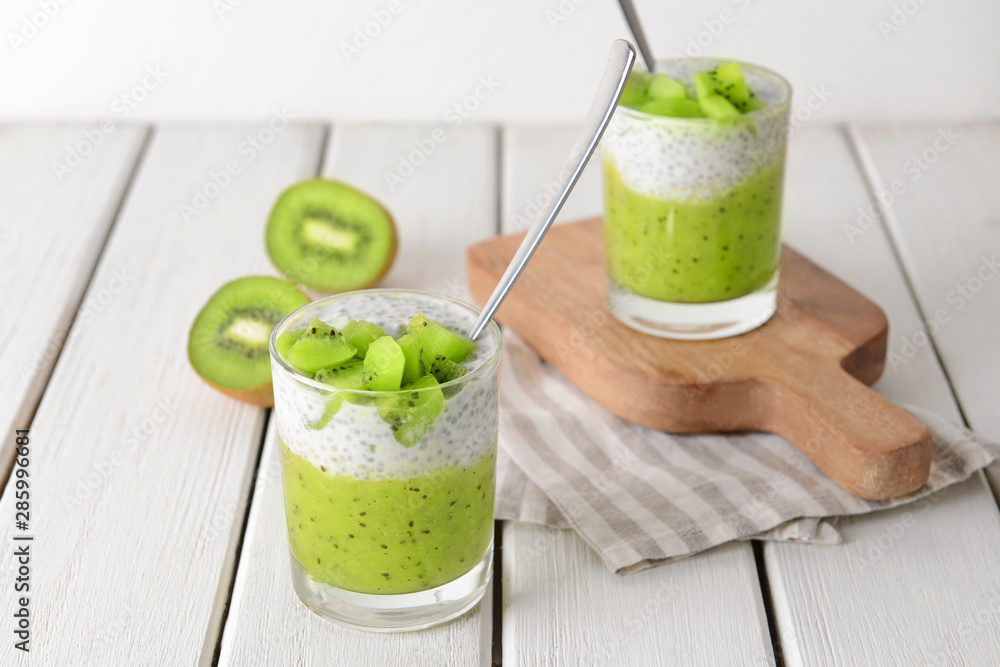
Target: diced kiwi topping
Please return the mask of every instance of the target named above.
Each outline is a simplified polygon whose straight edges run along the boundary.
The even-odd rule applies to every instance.
[[[319,319],[313,319],[308,327],[283,334],[276,339],[276,349],[291,365],[330,388],[322,415],[307,424],[312,429],[323,429],[336,415],[346,402],[361,404],[374,402],[380,416],[389,426],[395,439],[405,447],[413,446],[423,438],[443,409],[445,400],[459,392],[460,386],[440,386],[467,374],[470,370],[461,364],[477,347],[476,343],[427,317],[421,312],[408,319],[404,334],[394,339],[374,323],[363,320],[352,320],[340,331]],[[373,397],[351,391],[385,392],[385,396]]]
[[[757,97],[747,84],[739,64],[735,62],[728,62],[713,69],[695,73],[693,77],[693,86],[689,87],[665,74],[632,71],[618,104],[643,112],[661,116],[691,118],[708,118],[718,120],[731,120],[765,107],[764,103]]]

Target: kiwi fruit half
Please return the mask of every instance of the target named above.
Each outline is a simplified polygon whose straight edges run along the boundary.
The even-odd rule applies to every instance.
[[[341,292],[364,288],[373,285],[387,273],[395,257],[397,238],[394,222],[388,212],[370,196],[341,182],[327,179],[312,179],[293,185],[280,195],[271,212],[266,231],[266,245],[271,260],[282,273],[296,283],[321,292]]]
[[[273,328],[289,313],[309,303],[308,297],[287,281],[271,277],[256,276],[243,278],[227,283],[212,296],[197,316],[190,331],[188,345],[188,356],[193,369],[207,382],[217,389],[235,398],[255,405],[272,406],[274,402],[268,344]]]

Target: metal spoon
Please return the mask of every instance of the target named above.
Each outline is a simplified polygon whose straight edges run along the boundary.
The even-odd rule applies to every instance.
[[[573,145],[557,180],[558,194],[546,209],[540,211],[498,284],[469,333],[469,339],[477,339],[498,308],[532,256],[560,210],[598,144],[610,120],[622,92],[635,57],[634,47],[626,40],[616,40],[612,46],[604,73],[598,87],[598,91],[585,119],[583,133]]]
[[[637,45],[639,52],[648,72],[653,72],[655,67],[655,61],[650,47],[646,39],[639,20],[638,15],[631,0],[620,0],[620,5],[629,28]]]

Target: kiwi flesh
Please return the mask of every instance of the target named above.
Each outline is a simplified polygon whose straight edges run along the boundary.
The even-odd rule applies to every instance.
[[[685,98],[664,98],[662,99],[657,99],[646,102],[639,107],[640,111],[661,116],[694,118],[705,117],[701,106],[698,102]]]
[[[287,314],[309,303],[309,298],[290,283],[277,278],[253,275],[224,284],[208,301],[196,317],[189,334],[188,357],[193,368],[200,377],[217,389],[235,398],[255,405],[270,406],[274,404],[268,343],[273,329]]]
[[[366,389],[363,382],[364,372],[362,360],[350,359],[342,364],[329,368],[318,370],[315,374],[314,379],[337,389],[356,390]],[[326,399],[324,411],[318,419],[306,424],[313,429],[321,429],[327,425],[332,417],[339,411],[345,399],[352,403],[363,403],[368,402],[349,392],[334,392]]]
[[[750,89],[746,83],[742,70],[737,62],[730,62],[719,66],[709,72],[714,81],[717,94],[725,98],[741,113],[745,113],[763,108],[765,106]]]
[[[736,107],[725,98],[721,96],[712,95],[699,101],[702,109],[706,117],[718,120],[725,120],[739,118],[741,114]]]
[[[287,359],[287,353],[292,346],[301,336],[306,330],[305,328],[284,333],[276,339],[276,349],[280,356]]]
[[[321,369],[330,367],[343,362],[354,357],[356,350],[339,331],[317,318],[313,318],[304,332],[289,349],[286,358],[290,364],[307,373],[313,373]]]
[[[341,364],[333,367],[318,370],[315,374],[314,379],[319,382],[341,389],[360,390],[367,389],[363,383],[364,372],[363,361],[356,359],[351,359]]]
[[[404,368],[401,380],[402,384],[408,384],[415,381],[428,372],[422,360],[423,352],[423,348],[418,337],[412,334],[405,334],[396,339],[397,343],[400,347],[404,355]]]
[[[459,378],[465,375],[469,372],[465,367],[443,356],[438,356],[433,360],[429,366],[429,371],[439,383],[443,384]],[[450,398],[460,392],[464,385],[460,384],[458,385],[446,387],[442,390],[446,398]]]
[[[344,327],[342,332],[348,341],[357,349],[356,355],[359,359],[363,359],[371,342],[386,335],[384,331],[376,324],[363,320],[351,320]]]
[[[657,74],[652,77],[647,86],[646,93],[649,99],[653,100],[662,99],[685,99],[686,95],[686,91],[683,84],[665,74]]]
[[[422,313],[417,313],[409,319],[406,328],[407,333],[417,336],[424,350],[424,354],[433,357],[444,356],[454,362],[459,363],[478,347],[475,342],[458,333],[453,332],[442,325],[429,319]]]
[[[378,411],[380,416],[390,427],[396,440],[405,447],[412,447],[424,436],[434,421],[440,414],[444,405],[444,395],[438,387],[438,382],[433,375],[428,374],[403,387],[404,391],[391,394],[379,399]]]
[[[386,336],[374,341],[370,344],[363,362],[365,375],[364,381],[368,389],[374,391],[395,391],[401,389],[401,381],[405,366],[405,356],[399,344],[392,337]]]
[[[322,292],[341,292],[364,288],[375,284],[387,273],[395,257],[397,237],[394,223],[389,213],[372,197],[342,182],[326,179],[311,179],[291,186],[280,195],[270,214],[266,234],[266,243],[269,256],[277,268],[294,282]]]
[[[325,427],[341,408],[344,401],[344,395],[338,392],[334,392],[328,397],[325,403],[323,413],[315,420],[307,422],[307,426],[314,430],[319,430]]]

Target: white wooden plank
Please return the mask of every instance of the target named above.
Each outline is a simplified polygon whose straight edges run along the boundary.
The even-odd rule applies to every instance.
[[[139,127],[123,127],[108,135],[85,125],[27,125],[0,128],[0,183],[4,184],[0,201],[0,292],[3,296],[5,316],[0,321],[0,430],[5,435],[28,425],[64,343],[140,153],[147,130]],[[4,436],[0,450],[0,470],[7,471],[13,451],[12,440]]]
[[[315,173],[322,133],[319,127],[285,127],[250,158],[240,145],[263,126],[225,128],[183,127],[156,130],[86,295],[102,307],[65,348],[32,426],[32,533],[36,535],[31,604],[34,610],[32,661],[38,664],[196,664],[221,608],[216,602],[234,555],[233,525],[242,523],[243,498],[256,462],[264,411],[235,402],[206,386],[189,368],[185,353],[188,327],[208,296],[225,281],[248,273],[270,273],[262,241],[262,223],[276,195],[290,182]],[[210,202],[202,213],[186,224],[181,209],[232,160],[241,171],[219,190],[208,188]],[[13,518],[14,498],[9,485],[0,502],[1,515]],[[13,558],[1,564],[3,580],[13,581]],[[12,520],[0,526],[3,542],[11,544]],[[126,289],[111,288],[116,275],[130,277]],[[110,299],[100,299],[101,290],[110,290]],[[208,640],[208,661],[216,643]],[[4,651],[4,663],[14,651]]]
[[[632,575],[613,576],[573,531],[551,530],[530,525],[509,523],[504,526],[503,567],[503,659],[507,665],[608,665],[645,664],[728,665],[771,664],[773,660],[765,613],[751,546],[747,543],[728,545],[693,558]],[[504,196],[501,209],[506,233],[517,228],[517,216],[559,171],[579,129],[573,128],[514,128],[504,130]],[[560,220],[566,221],[601,214],[602,206],[600,163],[596,155],[564,207]]]
[[[326,622],[302,606],[292,589],[273,418],[261,472],[256,488],[220,655],[221,665],[318,665],[333,662],[348,665],[488,665],[491,653],[492,621],[491,599],[487,597],[471,613],[451,623],[424,631],[390,636],[351,631]],[[385,286],[409,287],[462,295],[464,288],[464,261],[466,245],[495,234],[496,225],[496,131],[488,127],[465,127],[452,130],[423,164],[393,190],[384,174],[398,168],[400,156],[408,156],[420,141],[431,136],[432,127],[349,127],[334,129],[323,173],[348,181],[378,197],[394,215],[400,236],[400,247],[394,267],[383,282]]]
[[[752,549],[748,543],[731,543],[692,558],[634,574],[621,576],[610,573],[589,547],[573,533],[527,524],[505,523],[503,547],[503,659],[505,665],[765,665],[774,663]]]
[[[574,142],[579,138],[580,130],[578,126],[556,125],[525,125],[513,127],[502,133],[502,150],[504,156],[519,156],[516,161],[508,159],[503,162],[502,195],[502,228],[505,234],[526,230],[539,210],[548,204],[555,193],[557,177]],[[598,149],[586,167],[573,191],[569,196],[554,224],[570,222],[597,215],[602,211],[601,157]]]
[[[1000,552],[1000,517],[982,475],[915,505],[839,521],[845,543],[834,547],[766,543],[764,554],[782,656],[786,665],[889,664],[990,664],[1000,652],[1000,640],[994,631],[981,625],[980,614],[995,615],[995,591],[1000,591],[1000,571],[996,567],[996,554]],[[834,128],[811,128],[798,131],[791,142],[786,187],[786,240],[873,298],[887,311],[892,329],[890,354],[902,354],[901,337],[924,329],[884,230],[877,221],[851,242],[843,225],[857,223],[858,208],[867,206],[869,197],[843,132]],[[890,398],[917,404],[956,421],[959,416],[944,375],[934,356],[925,352],[894,369],[888,368],[875,388]]]
[[[1000,321],[1000,193],[996,176],[1000,168],[1000,123],[994,122],[971,125],[856,128],[851,132],[875,192],[891,192],[902,183],[903,191],[886,210],[885,218],[925,318],[936,321],[931,335],[968,422],[976,431],[1000,441],[1000,415],[995,381],[1000,370],[1000,348],[997,344]],[[898,331],[920,355],[931,355],[933,350],[911,331]],[[994,464],[988,471],[996,493],[1000,498],[1000,465]]]

